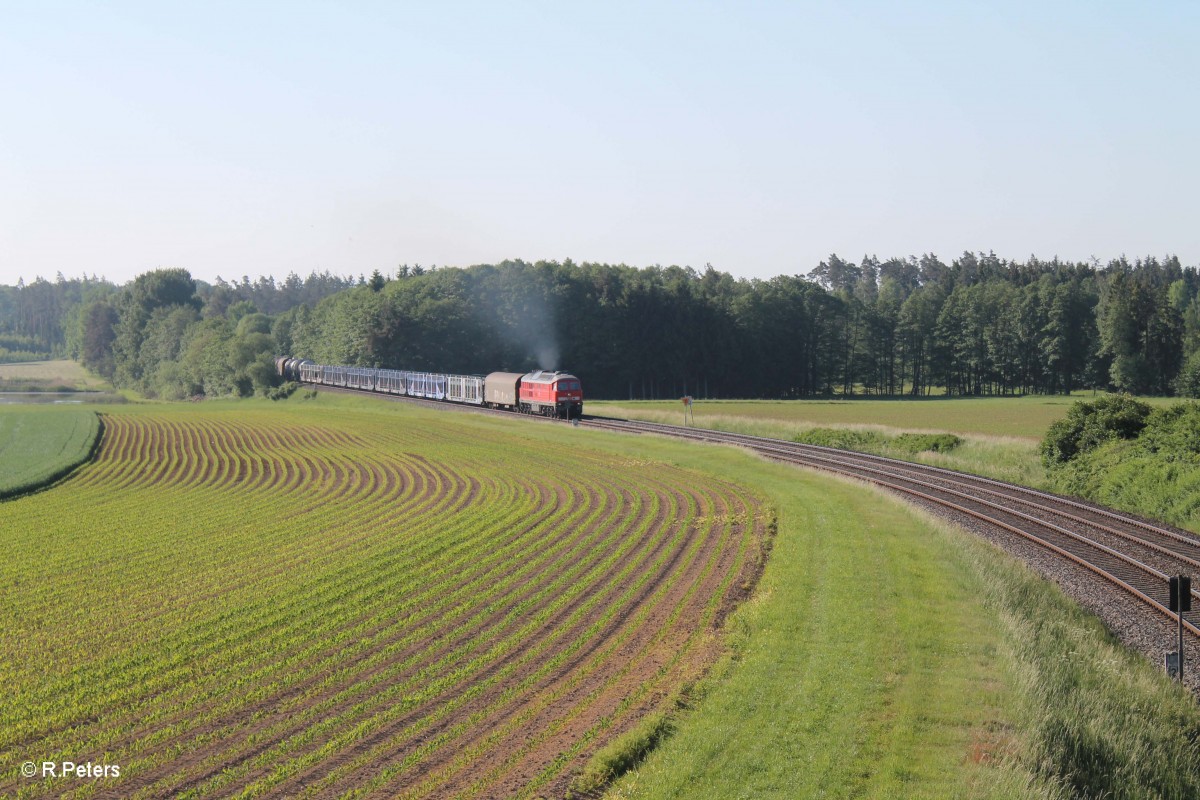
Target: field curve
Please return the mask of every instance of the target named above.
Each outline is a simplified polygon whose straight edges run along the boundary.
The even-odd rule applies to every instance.
[[[0,774],[4,794],[139,797],[227,795],[425,797],[561,796],[587,758],[702,673],[718,647],[712,632],[761,569],[769,515],[743,487],[657,463],[623,462],[597,452],[532,444],[501,422],[452,419],[422,411],[352,412],[334,417],[298,409],[214,411],[162,407],[109,413],[101,454],[60,489],[11,503],[14,562],[0,566],[0,579],[14,584],[13,602],[0,611],[0,691],[19,700],[0,711],[0,757],[6,762],[92,759],[122,765],[121,778],[73,786]]]

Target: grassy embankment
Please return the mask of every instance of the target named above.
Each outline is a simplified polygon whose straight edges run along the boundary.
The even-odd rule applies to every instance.
[[[1199,712],[1193,700],[1152,666],[1116,643],[1100,624],[1047,583],[985,543],[860,485],[767,464],[720,447],[680,451],[674,445],[648,438],[630,445],[643,455],[753,483],[779,508],[779,534],[759,591],[729,622],[729,657],[692,696],[681,698],[678,720],[652,720],[592,764],[594,774],[629,761],[641,743],[674,730],[643,764],[609,791],[610,798],[871,796],[876,797],[960,796],[1009,797],[1091,795],[1184,797],[1200,790]]]
[[[1053,488],[1200,532],[1200,403],[1182,400],[1167,407],[1154,407],[1142,401],[1124,397],[1110,397],[1094,403],[1078,404],[1063,420],[1052,425],[1045,438],[1044,457],[1050,462],[1049,477]]]
[[[68,474],[92,455],[100,432],[99,419],[94,411],[75,407],[6,406],[0,412],[0,499],[22,494],[52,482]]]

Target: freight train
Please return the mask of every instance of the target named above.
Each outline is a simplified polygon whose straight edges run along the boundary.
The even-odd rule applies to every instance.
[[[494,372],[484,376],[475,376],[317,364],[306,359],[281,356],[276,359],[276,371],[285,380],[317,385],[324,385],[488,407],[570,420],[582,417],[583,401],[580,380],[567,372],[540,370],[528,373]]]

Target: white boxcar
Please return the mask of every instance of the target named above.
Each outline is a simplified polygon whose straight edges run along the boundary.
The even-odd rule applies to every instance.
[[[302,362],[300,365],[300,381],[307,383],[322,383],[322,366],[311,362]]]
[[[406,386],[403,372],[394,370],[386,370],[382,369],[377,371],[376,382],[376,390],[382,392],[397,394],[406,394]]]
[[[371,368],[349,367],[346,370],[346,387],[364,390],[374,390],[375,384],[375,376],[376,370]]]
[[[484,378],[476,376],[469,376],[449,375],[447,379],[446,399],[452,402],[480,405],[483,403],[483,388]]]
[[[441,400],[446,398],[446,375],[442,374],[415,372],[407,372],[406,376],[407,386],[407,394],[411,396]]]

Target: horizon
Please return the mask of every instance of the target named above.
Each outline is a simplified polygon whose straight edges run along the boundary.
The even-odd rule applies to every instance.
[[[506,262],[522,263],[533,265],[540,263],[626,267],[640,270],[676,268],[693,271],[700,276],[710,266],[719,273],[728,274],[738,280],[769,280],[776,277],[798,277],[816,281],[812,274],[819,264],[806,271],[765,276],[739,276],[711,265],[698,268],[692,265],[672,264],[639,265],[572,259],[536,259],[508,258],[497,261],[465,265],[402,263],[392,267],[390,271],[378,270],[387,281],[398,279],[398,270],[402,267],[421,267],[426,273],[448,269],[464,270],[485,266],[497,266]],[[369,280],[376,269],[356,274],[323,269],[316,269],[301,273],[297,271],[281,275],[265,273],[235,276],[217,275],[210,279],[193,273],[185,267],[164,265],[149,268],[123,281],[115,281],[104,275],[87,273],[78,275],[62,274],[64,281],[81,280],[104,282],[123,287],[139,276],[153,271],[182,268],[188,271],[192,279],[211,286],[223,282],[229,285],[241,285],[246,279],[252,284],[265,278],[280,284],[293,274],[302,280],[314,275],[329,275],[336,278]],[[1088,266],[1098,271],[1104,271],[1117,261],[1124,260],[1131,265],[1140,264],[1150,259],[1156,259],[1160,264],[1169,259],[1177,259],[1182,269],[1200,271],[1200,264],[1188,264],[1171,252],[1160,255],[1149,254],[1133,257],[1123,254],[1102,261],[1094,257],[1078,260],[1063,259],[1056,256],[1048,259],[1032,254],[1025,259],[1007,258],[991,251],[966,251],[953,258],[944,259],[935,253],[925,253],[920,256],[905,256],[902,260],[919,260],[924,256],[932,256],[947,266],[952,266],[968,253],[978,258],[993,255],[1002,263],[1014,263],[1025,264],[1034,259],[1042,264],[1057,263]],[[10,283],[0,283],[0,286],[28,285],[38,280],[57,281],[57,274],[53,276],[38,275],[31,278],[20,276]],[[849,264],[857,266],[866,258],[876,258],[881,264],[900,256],[881,258],[874,254],[866,254],[858,259],[842,258]],[[841,259],[841,254],[829,253],[826,258],[837,255]]]

